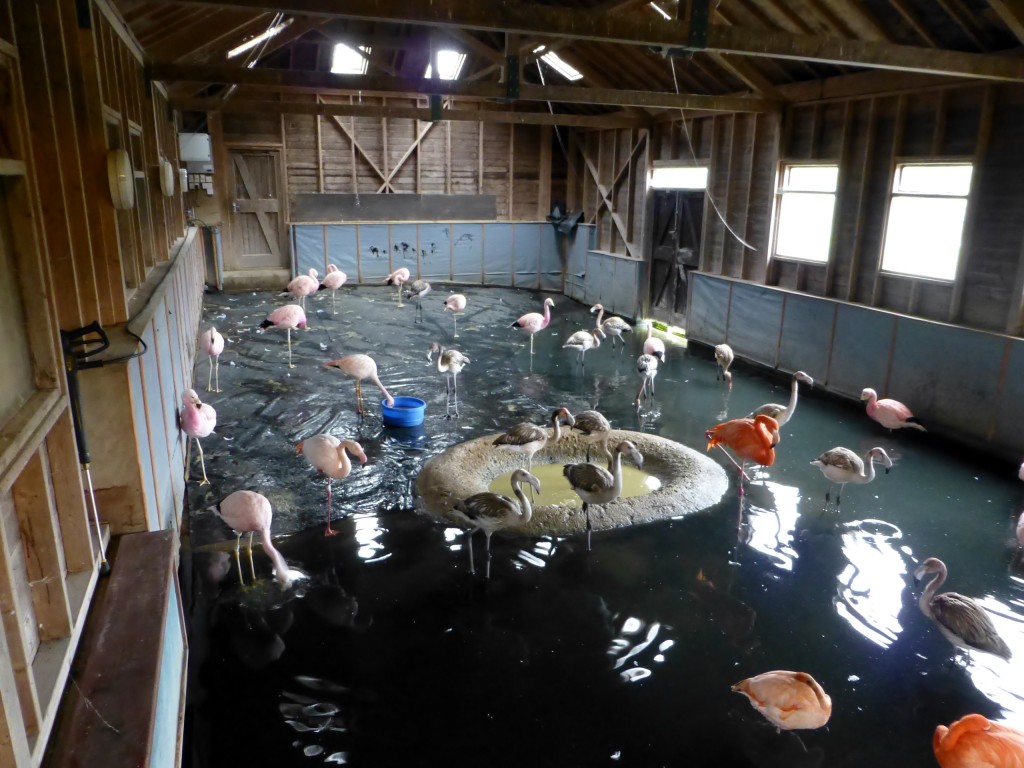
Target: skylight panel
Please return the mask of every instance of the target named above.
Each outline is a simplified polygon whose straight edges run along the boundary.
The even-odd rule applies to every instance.
[[[365,75],[368,68],[368,57],[371,51],[370,46],[359,46],[357,50],[343,43],[337,43],[334,49],[332,61],[331,72],[336,74],[355,75]]]
[[[648,4],[652,8],[658,13],[666,20],[670,20],[672,19],[671,15],[661,8],[659,5],[652,1]]]
[[[460,74],[466,58],[466,54],[453,50],[445,49],[437,52],[438,68],[439,78],[443,80],[457,80]],[[428,79],[432,77],[432,64],[428,64],[425,73],[424,77]]]
[[[540,57],[543,61],[568,80],[575,81],[582,79],[583,75],[551,50]],[[544,50],[545,46],[541,46],[533,50],[534,54]]]
[[[291,18],[283,23],[277,25],[250,39],[229,51],[226,56],[229,60],[239,55],[274,37],[291,24]]]

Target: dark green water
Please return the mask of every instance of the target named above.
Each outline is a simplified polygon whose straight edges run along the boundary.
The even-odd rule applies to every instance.
[[[506,326],[524,312],[541,309],[542,294],[471,287],[456,346],[473,359],[459,379],[460,419],[444,420],[444,380],[425,360],[430,341],[451,344],[452,318],[441,311],[445,291],[438,287],[425,301],[425,323],[413,325],[413,305],[397,309],[392,288],[348,289],[332,317],[329,296],[316,297],[307,307],[312,331],[293,333],[296,369],[286,369],[284,331],[255,335],[253,328],[283,299],[271,294],[207,297],[204,328],[212,322],[230,339],[221,361],[221,392],[205,399],[219,411],[217,433],[203,442],[211,486],[190,485],[189,547],[183,555],[182,578],[191,635],[186,766],[366,766],[928,766],[933,728],[974,711],[1024,728],[1023,583],[1014,565],[1013,525],[1024,498],[1015,467],[945,445],[928,434],[890,434],[855,407],[804,389],[795,417],[785,428],[774,467],[755,470],[741,506],[733,466],[717,451],[711,455],[730,469],[731,493],[708,513],[627,530],[595,533],[589,554],[582,538],[493,538],[492,581],[469,575],[464,534],[413,513],[411,483],[423,461],[450,445],[527,420],[542,421],[555,407],[598,408],[619,428],[647,430],[703,451],[703,431],[721,420],[745,415],[763,402],[788,400],[789,384],[737,364],[731,393],[717,381],[709,349],[670,349],[651,405],[638,412],[632,402],[641,383],[633,368],[643,339],[629,338],[623,355],[606,345],[587,353],[585,372],[561,343],[574,331],[593,324],[587,308],[558,296],[550,328],[537,335],[532,363],[522,333]],[[984,654],[958,655],[917,607],[911,572],[927,556],[941,557],[950,568],[948,588],[980,599],[1015,654],[1010,663]],[[275,507],[274,539],[300,580],[284,592],[272,580],[269,560],[256,550],[257,583],[242,587],[228,552],[235,536],[205,507],[240,487],[264,492]],[[780,734],[728,687],[743,678],[777,668],[811,673],[832,697],[833,717],[824,729]],[[429,403],[423,429],[384,429],[375,388],[364,388],[373,416],[357,419],[352,382],[321,363],[353,351],[373,354],[391,394],[419,396]],[[324,538],[325,487],[294,449],[295,442],[322,431],[361,441],[370,461],[335,487],[335,538]],[[861,453],[880,444],[897,463],[867,486],[847,485],[839,514],[823,504],[828,482],[809,461],[838,444]],[[195,380],[205,386],[207,367],[200,361]]]

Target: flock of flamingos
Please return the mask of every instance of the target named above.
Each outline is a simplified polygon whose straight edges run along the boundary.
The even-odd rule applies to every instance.
[[[589,550],[591,529],[588,505],[614,502],[622,490],[621,458],[626,455],[639,467],[644,459],[631,440],[609,447],[611,425],[598,411],[584,411],[573,416],[563,407],[550,416],[552,429],[525,422],[513,427],[494,441],[497,450],[511,450],[525,455],[527,468],[514,471],[511,482],[516,500],[494,493],[478,493],[457,503],[455,512],[470,535],[482,529],[487,541],[487,578],[490,574],[490,536],[497,530],[528,522],[533,508],[521,485],[540,490],[540,481],[531,473],[533,456],[549,442],[560,439],[562,425],[582,432],[607,458],[607,469],[589,461],[565,465],[562,472],[583,503]],[[986,613],[973,599],[954,592],[937,593],[948,574],[944,562],[930,556],[915,571],[916,580],[934,576],[919,598],[920,609],[954,646],[990,653],[1008,660],[1012,654]],[[811,729],[825,726],[831,714],[831,699],[809,673],[775,670],[746,679],[732,686],[780,730]],[[1024,767],[1024,733],[971,713],[949,726],[937,726],[932,749],[943,768]],[[789,404],[765,404],[746,417],[718,423],[707,430],[708,447],[730,448],[740,461],[724,451],[739,471],[739,492],[742,497],[747,461],[770,467],[780,438],[779,428],[792,418],[797,404],[799,382],[814,384],[810,376],[798,371],[793,376]],[[254,579],[252,539],[257,532],[282,584],[292,578],[286,562],[273,545],[270,535],[272,512],[269,500],[257,492],[242,490],[228,495],[214,509],[236,534],[235,554],[241,580],[239,549],[242,533],[249,533],[248,555]],[[366,456],[359,443],[322,433],[302,441],[295,447],[327,481],[327,537],[336,533],[331,527],[332,480],[348,477],[354,458],[365,464]],[[290,331],[306,327],[304,299],[320,290],[332,291],[332,309],[336,314],[335,293],[345,282],[346,274],[331,264],[321,282],[315,269],[290,281],[286,292],[300,302],[273,309],[258,330],[274,327],[287,331],[288,367],[292,367]],[[845,483],[869,483],[874,479],[876,460],[889,472],[893,462],[882,448],[874,447],[862,457],[844,447],[835,447],[813,461],[829,481],[840,486],[834,500],[838,508]],[[187,437],[186,476],[188,480],[191,442],[195,438],[203,473],[201,484],[208,484],[200,441],[214,430],[217,413],[190,388],[184,395],[179,425]],[[597,314],[595,327],[573,333],[562,346],[578,351],[577,364],[585,366],[585,354],[610,337],[613,346],[634,329],[620,317],[604,318],[604,308],[598,303],[590,311]],[[376,362],[366,354],[351,354],[324,364],[354,379],[358,414],[366,414],[360,383],[366,379],[379,388],[389,406],[395,402],[378,377]],[[893,399],[881,399],[868,387],[862,394],[868,416],[890,430],[908,428],[926,431],[906,405]],[[458,416],[457,376],[471,360],[462,352],[434,343],[427,355],[447,381],[448,415]],[[655,376],[667,357],[664,342],[651,335],[651,324],[635,368],[642,382],[635,399],[638,408],[645,397],[653,396]],[[403,298],[416,300],[416,322],[422,319],[422,298],[432,291],[429,282],[411,279],[404,267],[387,276],[386,283],[397,287],[399,307]],[[202,333],[200,345],[209,357],[208,391],[219,392],[219,356],[224,348],[224,337],[213,327]],[[542,312],[525,313],[510,325],[527,333],[532,355],[534,335],[548,326],[554,301],[546,297]],[[724,343],[714,349],[720,377],[731,388],[733,351]],[[453,313],[453,336],[457,339],[457,317],[467,308],[465,294],[450,294],[444,301],[444,311]],[[1017,527],[1024,546],[1024,521]],[[470,568],[473,572],[473,549],[469,543]]]

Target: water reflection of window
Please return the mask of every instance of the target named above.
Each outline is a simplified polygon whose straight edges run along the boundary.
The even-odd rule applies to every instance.
[[[999,703],[1002,711],[999,719],[1006,719],[1017,727],[1024,714],[1024,703],[1020,691],[1020,678],[1015,674],[1013,666],[1024,653],[1024,617],[1014,613],[1011,607],[992,596],[975,597],[976,602],[988,613],[1000,637],[1005,640],[1013,655],[1013,660],[1009,663],[991,654],[980,652],[955,651],[952,647],[948,648],[950,655],[969,653],[970,662],[965,668],[976,688],[991,700]]]
[[[353,518],[355,528],[354,537],[359,545],[358,555],[362,560],[373,561],[384,547],[378,540],[383,532],[379,526],[376,516],[361,516]]]
[[[836,611],[852,628],[867,639],[884,648],[889,646],[901,632],[898,615],[902,607],[902,593],[905,586],[906,562],[899,545],[903,535],[899,528],[883,521],[866,520],[850,524],[843,535],[843,554],[849,562],[837,578],[839,585]]]
[[[637,682],[651,676],[652,672],[651,664],[664,662],[666,653],[674,644],[674,640],[664,637],[666,627],[659,622],[647,623],[637,617],[627,617],[623,622],[618,634],[610,643],[608,654],[616,658],[613,668],[619,671],[621,678],[626,682]]]
[[[792,535],[799,513],[800,492],[798,488],[769,481],[762,483],[753,475],[751,488],[747,493],[747,498],[763,498],[765,488],[770,494],[774,505],[763,507],[751,504],[748,511],[749,538],[747,544],[753,549],[766,555],[782,570],[791,571],[796,554],[792,546]],[[749,467],[746,472],[752,473]]]

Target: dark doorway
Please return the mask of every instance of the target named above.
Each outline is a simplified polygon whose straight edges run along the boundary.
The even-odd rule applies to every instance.
[[[704,211],[704,190],[657,190],[654,194],[654,201],[650,295],[651,312],[655,318],[671,324],[685,327],[688,283],[688,273],[699,266],[702,224]]]

